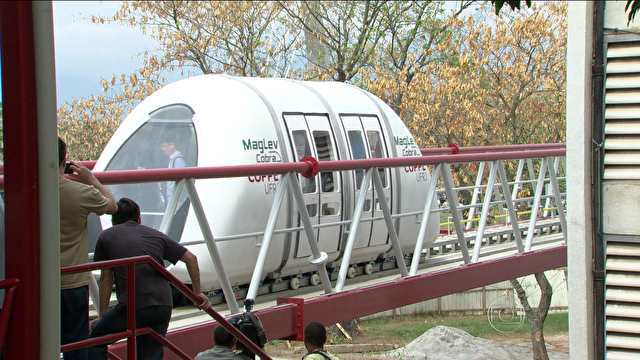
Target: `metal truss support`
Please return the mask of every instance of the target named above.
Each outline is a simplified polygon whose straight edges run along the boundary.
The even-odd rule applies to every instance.
[[[466,264],[470,262],[469,252],[468,250],[464,232],[464,228],[461,219],[462,218],[458,204],[457,193],[454,189],[453,177],[452,177],[450,165],[443,162],[441,171],[448,203],[451,215],[452,215],[459,245],[462,251],[464,263]]]
[[[289,180],[289,177],[285,175],[281,179],[276,188],[272,205],[269,214],[259,252],[246,296],[246,299],[256,300],[258,289],[263,277],[264,267],[277,221],[281,206],[284,200],[287,190]]]
[[[288,185],[291,193],[297,206],[303,225],[307,240],[309,244],[312,254],[310,258],[310,262],[318,267],[318,273],[320,277],[323,288],[326,294],[332,293],[333,291],[328,273],[326,267],[328,256],[325,252],[320,251],[317,240],[316,232],[311,223],[307,208],[305,205],[302,191],[297,178],[297,174],[290,173],[285,177],[289,178]]]
[[[367,169],[357,197],[352,220],[349,229],[349,233],[342,258],[338,277],[335,288],[338,292],[343,290],[350,265],[351,254],[356,240],[357,232],[363,212],[363,209],[369,186],[372,176],[372,169]]]
[[[498,174],[504,200],[508,210],[509,217],[509,221],[511,224],[515,241],[517,246],[518,252],[523,252],[524,248],[518,222],[517,214],[513,199],[509,197],[509,186],[506,172],[505,167],[503,162],[499,160],[494,163],[498,169]]]
[[[543,217],[549,217],[553,212],[554,211],[550,210],[551,206],[551,197],[546,197],[545,202],[543,213]],[[560,164],[560,159],[559,157],[555,157],[553,163],[553,168],[556,174],[558,173]],[[546,189],[545,193],[548,195],[553,193],[552,186],[551,182],[546,185]]]
[[[541,162],[537,181],[534,196],[533,204],[531,210],[530,218],[525,245],[525,251],[531,251],[532,243],[535,231],[535,227],[539,209],[541,201],[542,194],[544,186],[546,173],[548,166],[548,162],[547,158],[543,158]]]
[[[476,178],[471,200],[470,207],[468,214],[465,230],[470,230],[473,226],[473,221],[476,211],[475,205],[477,204],[480,193],[482,190],[482,182],[484,175],[485,162],[483,161],[479,163],[478,172]]]
[[[471,262],[477,262],[480,255],[480,251],[483,239],[486,226],[487,220],[491,206],[497,171],[497,165],[494,160],[490,165],[489,177],[485,193],[481,215],[476,234]]]
[[[174,190],[170,200],[166,207],[159,229],[162,233],[167,234],[172,225],[179,202],[185,190],[185,180],[180,180],[175,183]],[[175,241],[180,240],[178,239],[174,239]]]
[[[521,187],[522,175],[524,168],[525,163],[524,159],[520,159],[518,162],[514,184],[511,195],[512,200],[516,200],[517,198],[520,187]]]
[[[409,272],[410,276],[416,275],[418,270],[419,264],[427,229],[429,224],[429,219],[431,216],[431,210],[436,193],[438,178],[441,173],[441,164],[437,164],[432,173],[427,189],[427,194],[419,230],[414,250]]]
[[[230,281],[225,270],[213,235],[200,199],[196,189],[195,184],[193,179],[185,179],[184,183],[198,222],[212,261],[230,311],[235,314],[240,312]]]
[[[392,218],[391,212],[385,196],[384,189],[380,177],[378,169],[374,168],[372,171],[372,178],[374,187],[382,211],[396,260],[396,262],[402,276],[407,276],[408,273],[400,242]]]
[[[549,173],[550,183],[552,191],[552,195],[558,214],[565,243],[567,242],[567,227],[566,218],[562,201],[562,197],[559,186],[556,174],[556,164],[553,166],[549,166]]]

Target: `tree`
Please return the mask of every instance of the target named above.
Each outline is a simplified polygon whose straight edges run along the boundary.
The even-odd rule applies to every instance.
[[[304,60],[312,63],[319,73],[315,74],[307,74],[307,77],[327,78],[342,82],[352,80],[360,71],[364,67],[370,65],[377,46],[384,36],[385,24],[383,17],[383,9],[394,6],[384,1],[372,0],[370,1],[342,1],[338,2],[320,1],[297,1],[289,2],[279,1],[278,4],[287,15],[290,27],[304,29],[306,36],[316,42],[315,46],[323,52],[320,60],[314,57],[309,57]]]
[[[548,355],[544,338],[543,326],[551,304],[553,289],[544,272],[534,274],[535,278],[541,291],[539,302],[537,307],[531,307],[525,290],[518,279],[512,279],[511,283],[524,310],[525,315],[531,326],[531,334],[530,334],[533,350],[534,360],[548,360]]]

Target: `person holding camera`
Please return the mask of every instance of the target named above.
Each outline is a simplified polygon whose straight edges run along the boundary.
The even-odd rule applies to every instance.
[[[67,147],[64,141],[58,138],[59,172],[60,232],[60,262],[62,267],[88,263],[87,218],[90,213],[101,215],[107,213],[114,213],[117,209],[116,203],[111,193],[98,180],[89,169],[77,163],[67,161]],[[64,274],[61,278],[61,343],[65,344],[86,339],[89,334],[89,320],[88,315],[89,297],[88,286],[90,273],[78,273],[76,274]],[[89,358],[86,348],[63,354],[65,360],[84,360]]]

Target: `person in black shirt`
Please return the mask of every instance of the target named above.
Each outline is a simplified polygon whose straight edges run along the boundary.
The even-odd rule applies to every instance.
[[[202,302],[195,305],[202,308],[208,304],[206,296],[201,294],[199,272],[197,258],[183,246],[168,238],[165,234],[140,224],[140,207],[132,200],[123,198],[118,201],[118,211],[111,217],[114,226],[102,232],[98,239],[94,254],[94,261],[100,261],[132,257],[136,256],[149,255],[162,265],[165,259],[174,264],[179,260],[185,263],[191,279],[193,291],[200,295]],[[169,282],[148,264],[136,265],[136,324],[138,328],[149,327],[163,336],[166,334],[172,311],[172,296]],[[126,330],[127,326],[127,284],[127,267],[118,267],[111,269],[102,269],[99,290],[101,317],[92,323],[91,338]],[[137,355],[139,359],[163,359],[163,346],[148,336],[140,336],[137,342]],[[89,359],[106,359],[107,352],[106,345],[94,347],[89,350]],[[108,309],[114,279],[116,289],[117,305]]]

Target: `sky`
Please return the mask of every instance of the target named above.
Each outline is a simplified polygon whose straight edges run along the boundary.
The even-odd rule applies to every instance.
[[[90,16],[111,16],[120,8],[121,1],[57,1],[53,4],[54,22],[54,35],[56,58],[57,97],[58,105],[70,99],[102,93],[100,83],[100,79],[111,79],[112,74],[129,73],[133,72],[142,66],[142,54],[146,51],[152,51],[157,47],[157,43],[138,29],[119,24],[93,24]]]
[[[157,42],[137,28],[133,28],[122,24],[93,24],[90,16],[112,16],[120,7],[122,1],[53,1],[53,8],[55,52],[56,63],[57,99],[59,105],[76,98],[85,97],[103,92],[99,82],[103,79],[111,79],[112,74],[131,73],[139,69],[143,64],[143,55],[145,51],[154,51],[158,46]],[[445,2],[446,10],[451,11],[458,7],[458,2]],[[167,74],[168,79],[177,79],[179,74]]]

